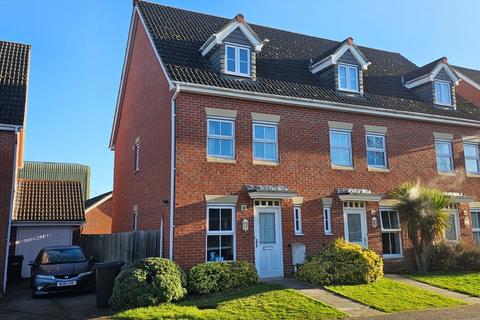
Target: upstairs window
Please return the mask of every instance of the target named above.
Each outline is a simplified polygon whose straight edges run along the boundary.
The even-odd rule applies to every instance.
[[[330,143],[331,163],[332,165],[347,166],[352,166],[352,158],[351,137],[351,133],[344,131],[330,131]]]
[[[136,143],[134,146],[134,172],[135,172],[139,171],[140,167],[140,143]]]
[[[446,141],[439,140],[435,141],[436,156],[437,162],[437,168],[439,172],[449,172],[453,171],[453,164],[452,145],[451,141]]]
[[[381,135],[367,134],[366,136],[367,152],[367,161],[369,167],[386,168],[386,153],[385,140],[385,136]]]
[[[465,144],[464,147],[465,165],[467,173],[480,173],[480,165],[479,146],[476,144]]]
[[[207,149],[208,156],[232,159],[234,158],[234,121],[230,120],[214,119],[207,119]]]
[[[278,147],[277,132],[277,125],[253,123],[253,156],[254,160],[273,161],[278,161],[278,155],[277,151]]]
[[[439,105],[450,106],[452,105],[451,96],[451,87],[450,83],[446,82],[439,81],[435,81],[435,103]]]
[[[230,45],[225,45],[226,57],[226,61],[225,72],[228,74],[250,77],[250,50],[249,48]]]
[[[339,89],[343,91],[357,92],[359,91],[358,86],[358,72],[357,67],[353,66],[345,65],[338,65],[338,73]]]

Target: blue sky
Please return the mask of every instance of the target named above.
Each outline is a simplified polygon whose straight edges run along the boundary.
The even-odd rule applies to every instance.
[[[73,162],[91,165],[92,173],[91,196],[111,190],[113,177],[113,153],[108,150],[108,144],[126,43],[133,0],[0,0],[2,15],[0,22],[0,39],[32,44],[27,126],[26,159],[38,161]],[[351,35],[358,44],[401,53],[419,66],[446,55],[451,63],[480,70],[480,33],[480,1],[457,0],[453,2],[444,0],[398,1],[365,0],[361,1],[346,0],[308,1],[249,0],[237,1],[213,0],[205,1],[191,0],[161,0],[162,4],[233,18],[238,13],[243,13],[249,22],[341,41]]]

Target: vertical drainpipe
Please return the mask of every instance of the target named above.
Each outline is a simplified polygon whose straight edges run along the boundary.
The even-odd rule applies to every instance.
[[[174,94],[171,100],[171,166],[170,189],[170,207],[169,230],[169,259],[173,261],[173,254],[174,248],[173,244],[174,238],[174,218],[175,196],[175,125],[176,111],[175,105],[177,96],[180,90],[178,85],[174,84],[175,90]]]
[[[10,209],[8,215],[8,222],[7,233],[5,257],[4,266],[4,274],[2,288],[0,295],[6,291],[7,277],[8,261],[10,244],[11,230],[11,225],[13,214],[14,206],[15,188],[15,184],[17,172],[17,168],[16,164],[17,160],[19,132],[18,126],[15,130],[16,139],[15,140],[15,148],[13,160],[13,167],[12,184],[10,200]]]

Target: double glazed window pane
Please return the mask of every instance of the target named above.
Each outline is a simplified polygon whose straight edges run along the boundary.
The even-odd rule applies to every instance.
[[[273,126],[254,124],[254,144],[253,149],[254,155],[254,159],[260,160],[264,160],[277,161],[277,136],[276,132],[277,128]]]
[[[236,51],[234,47],[226,47],[227,57],[227,71],[231,72],[235,72],[236,70]]]
[[[233,235],[207,235],[207,261],[229,261],[233,260]]]
[[[451,105],[451,88],[449,83],[441,82],[436,81],[438,82],[435,82],[435,89],[436,103],[447,105]]]
[[[248,74],[248,50],[239,48],[239,68],[240,68],[239,72],[243,74]]]
[[[465,144],[464,147],[465,163],[467,172],[476,173],[480,172],[479,163],[479,156],[478,147],[477,145],[469,144]]]
[[[449,217],[449,226],[446,231],[446,238],[449,240],[457,240],[457,232],[456,227],[457,229],[456,223],[455,216],[454,214],[450,214]]]
[[[396,211],[388,211],[384,210],[386,211],[381,211],[382,219],[382,229],[387,230],[396,230],[400,229],[400,226],[398,214]]]
[[[369,166],[380,167],[386,167],[386,158],[385,141],[385,137],[380,135],[367,135],[367,161]]]
[[[352,165],[351,152],[350,137],[350,133],[346,132],[330,132],[331,158],[332,164],[341,165]]]
[[[341,65],[338,67],[339,87],[340,89],[352,91],[358,91],[358,79],[357,68],[352,66],[347,66]]]
[[[229,46],[226,46],[226,68],[228,72],[240,74],[245,75],[249,75],[249,49],[245,48]]]
[[[353,242],[358,243],[362,242],[362,233],[361,222],[361,218],[360,214],[348,214],[347,217],[349,242]]]
[[[439,171],[452,171],[453,169],[453,165],[451,142],[438,141],[435,143],[436,149],[437,167]]]
[[[225,121],[209,119],[208,122],[208,155],[213,156],[232,158],[234,153],[233,121]]]
[[[382,233],[382,237],[383,253],[385,255],[397,255],[401,254],[401,233],[399,232],[384,232],[386,233]]]
[[[477,245],[480,245],[480,212],[476,211],[474,212],[472,212],[472,225],[474,240]]]
[[[232,209],[222,209],[213,208],[209,209],[209,231],[232,231]]]
[[[267,244],[274,243],[276,242],[275,237],[275,213],[273,212],[263,212],[259,214],[260,236],[260,243],[263,244]]]

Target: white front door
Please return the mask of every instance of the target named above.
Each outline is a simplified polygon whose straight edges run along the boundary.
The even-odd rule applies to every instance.
[[[255,208],[255,262],[257,271],[260,278],[271,277],[279,277],[283,276],[283,265],[281,228],[280,213],[278,208]]]
[[[366,215],[364,210],[345,209],[344,215],[345,237],[346,241],[353,243],[358,244],[364,247],[368,247],[367,227],[366,220]]]

